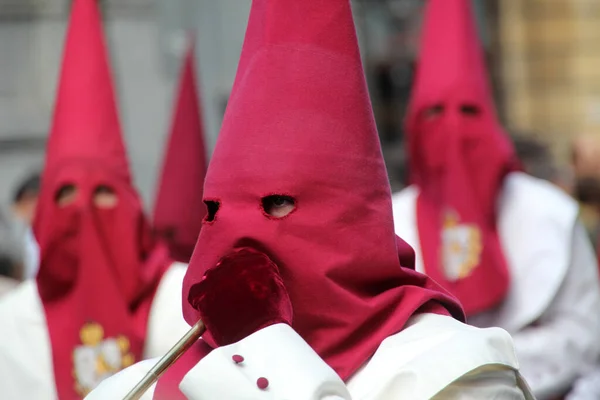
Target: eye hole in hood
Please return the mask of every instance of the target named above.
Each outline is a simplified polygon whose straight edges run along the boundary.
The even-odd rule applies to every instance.
[[[296,203],[293,197],[285,195],[271,195],[262,198],[261,202],[264,213],[271,218],[275,218],[278,219],[286,217],[296,209]]]
[[[205,218],[205,222],[213,222],[215,219],[220,206],[220,202],[213,200],[204,200],[204,202],[207,208],[207,214]]]

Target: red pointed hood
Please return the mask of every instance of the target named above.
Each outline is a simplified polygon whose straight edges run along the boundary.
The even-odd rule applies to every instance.
[[[170,264],[165,247],[155,245],[138,196],[132,185],[126,153],[121,133],[99,11],[95,0],[74,0],[72,7],[54,117],[48,143],[47,156],[34,226],[34,231],[40,247],[40,266],[37,278],[37,286],[44,308],[52,348],[53,368],[58,397],[66,400],[81,399],[103,379],[140,359],[143,351],[149,310],[155,290],[163,273]],[[100,206],[96,199],[107,191],[116,194],[117,204]]]
[[[206,157],[203,130],[195,71],[193,46],[190,46],[183,65],[174,117],[164,162],[154,210],[154,225],[157,232],[164,237],[169,245],[171,254],[176,260],[187,263],[190,259],[207,209],[203,202],[203,187],[206,170]]]
[[[492,91],[489,82],[485,65],[483,49],[479,40],[479,35],[474,17],[471,10],[470,0],[428,0],[424,9],[424,14],[416,75],[412,90],[411,109],[420,108],[439,102],[441,97],[450,96],[457,90],[466,91],[465,100],[469,98],[494,116],[495,110]]]
[[[401,330],[409,317],[426,306],[445,312],[440,303],[460,317],[461,308],[429,279],[400,264],[398,247],[393,225],[390,189],[363,72],[349,0],[254,0],[237,75],[216,147],[207,172],[204,195],[212,209],[203,227],[184,282],[183,310],[187,323],[194,324],[200,316],[188,300],[191,287],[223,257],[240,247],[249,246],[268,254],[278,265],[294,309],[293,327],[345,380],[371,356],[386,337]],[[263,199],[273,195],[292,196],[297,208],[281,220],[268,215],[262,207]],[[206,333],[203,339],[214,346],[214,340]]]
[[[407,121],[410,174],[411,181],[420,187],[420,194],[417,207],[419,229],[426,272],[460,298],[468,315],[483,311],[498,304],[505,296],[509,283],[509,275],[496,231],[496,200],[505,175],[517,166],[513,150],[497,119],[474,18],[469,0],[429,0],[426,6],[417,69]]]
[[[53,119],[48,144],[45,171],[46,176],[53,173],[63,165],[71,161],[85,159],[109,169],[129,184],[131,179],[126,152],[121,132],[111,74],[107,58],[99,13],[94,1],[75,1],[66,38],[65,49]]]

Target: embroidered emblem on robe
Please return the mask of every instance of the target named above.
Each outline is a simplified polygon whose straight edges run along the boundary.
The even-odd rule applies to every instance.
[[[459,216],[453,211],[445,213],[442,235],[442,263],[446,277],[450,281],[456,281],[464,278],[470,275],[479,264],[482,249],[481,234],[479,229],[476,225],[460,223]]]
[[[73,353],[73,359],[74,369],[73,373],[75,380],[75,389],[81,396],[85,396],[97,386],[100,382],[134,363],[134,356],[129,352],[130,348],[130,343],[127,337],[123,336],[119,336],[115,338],[104,338],[104,331],[102,326],[96,323],[86,323],[80,331],[80,337],[82,345],[76,347]]]

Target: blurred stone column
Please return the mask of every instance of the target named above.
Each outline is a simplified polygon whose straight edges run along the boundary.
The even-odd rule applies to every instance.
[[[575,32],[574,51],[571,68],[573,73],[572,78],[574,94],[578,100],[579,107],[576,114],[580,122],[578,133],[586,133],[600,136],[600,3],[596,0],[573,0],[573,15],[575,23]]]
[[[526,130],[532,125],[531,116],[531,98],[528,86],[528,68],[526,55],[527,49],[526,29],[522,9],[522,1],[518,0],[511,1],[499,1],[499,24],[500,46],[502,54],[501,58],[501,66],[504,88],[506,94],[504,107],[509,122]]]

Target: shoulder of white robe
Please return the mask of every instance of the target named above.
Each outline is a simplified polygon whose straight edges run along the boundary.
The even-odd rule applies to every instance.
[[[510,203],[513,204],[517,201],[522,204],[531,212],[537,213],[544,216],[549,215],[559,215],[571,219],[577,216],[579,207],[577,202],[560,188],[550,182],[532,176],[521,172],[512,172],[505,178],[503,189],[500,195],[500,207],[502,207],[502,203],[510,199],[516,199]]]
[[[499,328],[482,329],[467,325],[447,316],[432,314],[423,314],[413,317],[402,331],[385,339],[369,362],[347,382],[350,391],[357,399],[366,396],[378,387],[387,390],[394,390],[390,395],[418,399],[427,399],[431,398],[458,379],[482,366],[491,365],[499,365],[517,372],[518,366],[512,339],[507,332]]]
[[[510,332],[518,331],[542,315],[556,295],[569,269],[572,249],[571,242],[573,231],[577,221],[578,204],[559,188],[550,183],[517,171],[508,176],[498,203],[499,209],[498,227],[502,244],[511,270],[513,284],[510,295],[497,312],[495,324],[503,327]]]

